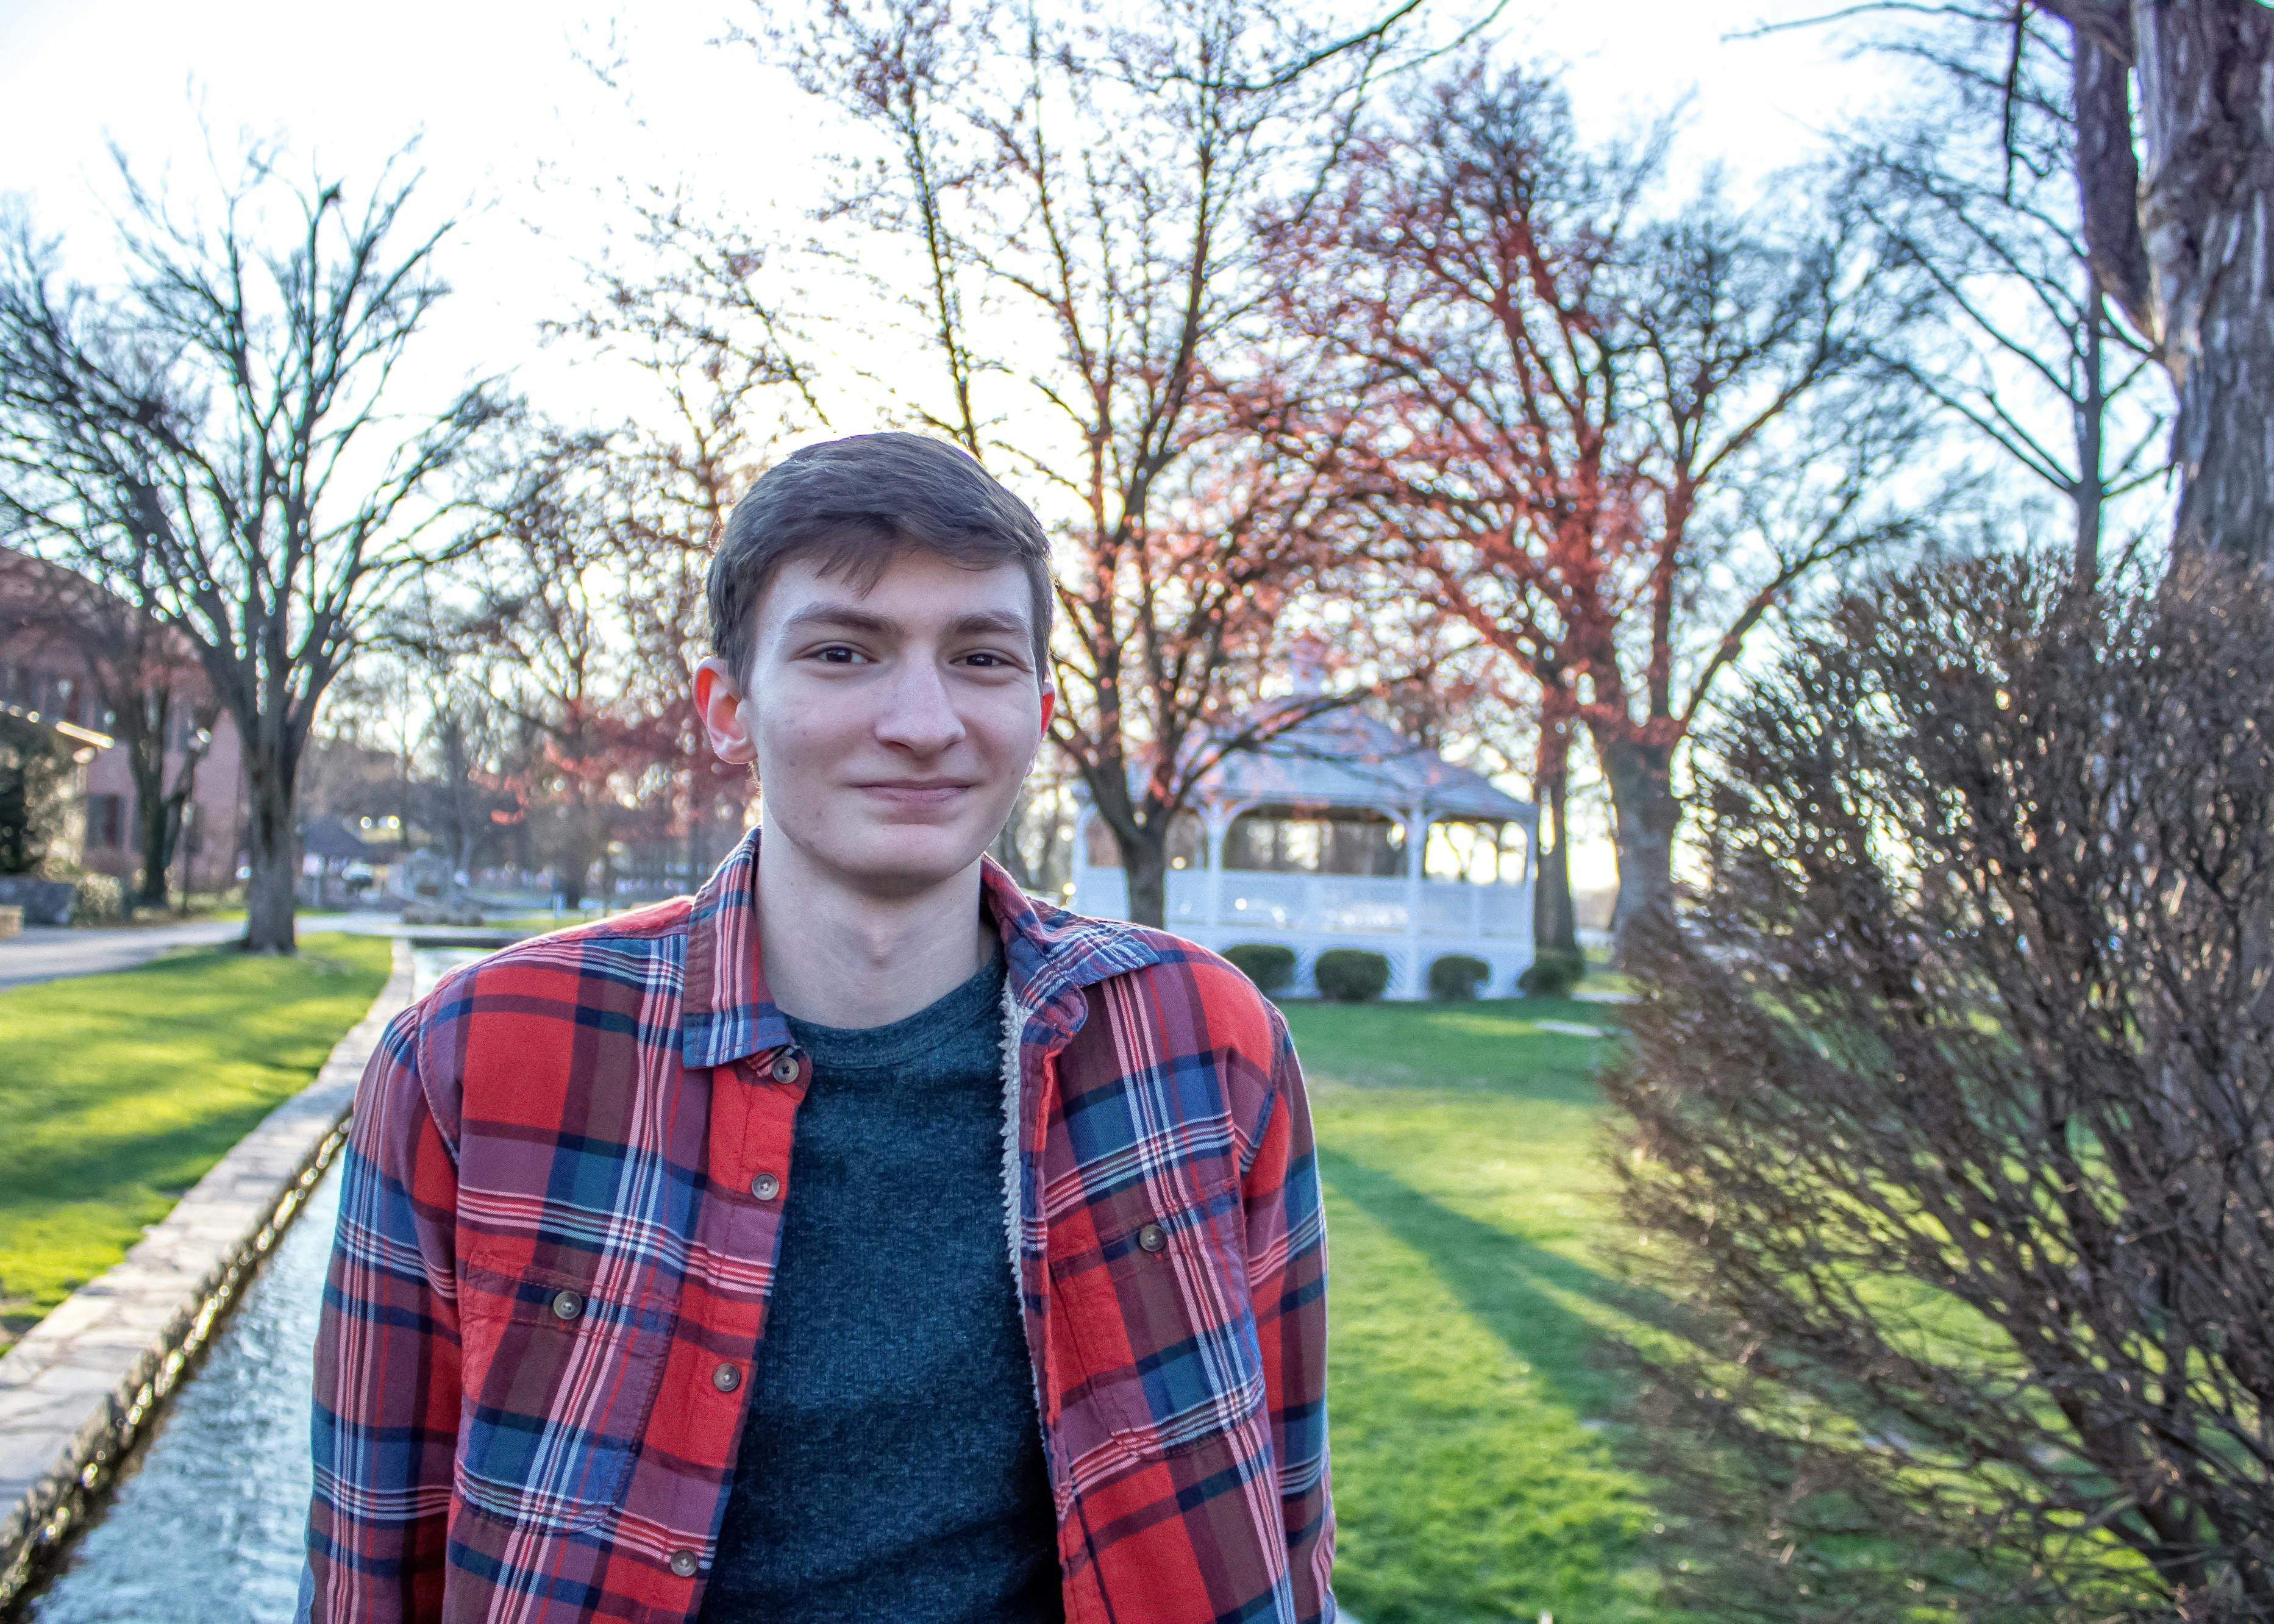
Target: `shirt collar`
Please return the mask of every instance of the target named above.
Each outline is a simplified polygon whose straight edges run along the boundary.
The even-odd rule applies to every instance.
[[[788,1044],[787,1019],[767,994],[757,947],[755,897],[759,831],[753,827],[698,891],[689,918],[682,1013],[682,1060],[689,1068],[717,1067]],[[982,857],[982,889],[1005,944],[1006,982],[1020,1008],[1068,1033],[1081,1023],[1081,988],[1164,959],[1164,942],[1130,925],[1070,914],[1029,896],[992,857]]]

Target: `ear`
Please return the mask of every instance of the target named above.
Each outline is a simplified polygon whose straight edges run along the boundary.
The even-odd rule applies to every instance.
[[[716,656],[703,658],[695,668],[692,695],[714,753],[721,761],[734,764],[749,764],[756,760],[755,741],[751,738],[748,700],[726,663]]]
[[[1042,688],[1040,713],[1040,741],[1048,739],[1050,726],[1055,713],[1056,703],[1058,696],[1054,688],[1046,683]]]

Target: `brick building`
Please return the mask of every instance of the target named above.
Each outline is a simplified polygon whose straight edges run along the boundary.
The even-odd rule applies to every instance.
[[[204,676],[180,638],[73,573],[0,545],[0,709],[60,734],[76,762],[67,816],[49,853],[51,862],[117,876],[131,888],[139,869],[140,846],[135,774],[117,733],[113,704],[135,689],[162,682],[170,697],[162,761],[166,784],[177,783],[186,752],[201,724],[210,737],[195,765],[182,834],[169,873],[175,890],[213,891],[233,886],[244,837],[243,771],[237,733],[227,711],[212,705]]]

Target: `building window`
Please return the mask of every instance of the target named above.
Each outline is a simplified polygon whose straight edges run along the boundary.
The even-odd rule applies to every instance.
[[[125,816],[124,797],[118,794],[99,793],[89,795],[87,808],[89,845],[104,849],[119,849],[124,845]]]
[[[1256,808],[1236,817],[1226,833],[1223,865],[1229,870],[1395,877],[1405,873],[1405,831],[1402,822],[1368,808],[1280,806]]]

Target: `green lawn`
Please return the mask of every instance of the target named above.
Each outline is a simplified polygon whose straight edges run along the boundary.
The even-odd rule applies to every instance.
[[[1648,1485],[1625,1461],[1618,1413],[1626,1393],[1608,1339],[1650,1335],[1674,1318],[1668,1305],[1615,1282],[1605,1260],[1614,1233],[1596,1137],[1601,1106],[1589,1078],[1605,1041],[1540,1029],[1539,1019],[1607,1028],[1615,1013],[1603,1004],[1545,1000],[1446,1004],[1285,1005],[1310,1086],[1330,1233],[1329,1409],[1338,1522],[1337,1593],[1369,1624],[1465,1624],[1538,1618],[1610,1624],[1668,1618],[1656,1596]]]
[[[392,944],[383,938],[320,934],[304,938],[297,959],[249,958],[226,948],[180,952],[137,969],[0,991],[0,1349],[4,1349],[79,1285],[108,1269],[192,1184],[276,1104],[306,1085],[338,1038],[366,1011],[387,977]]]

